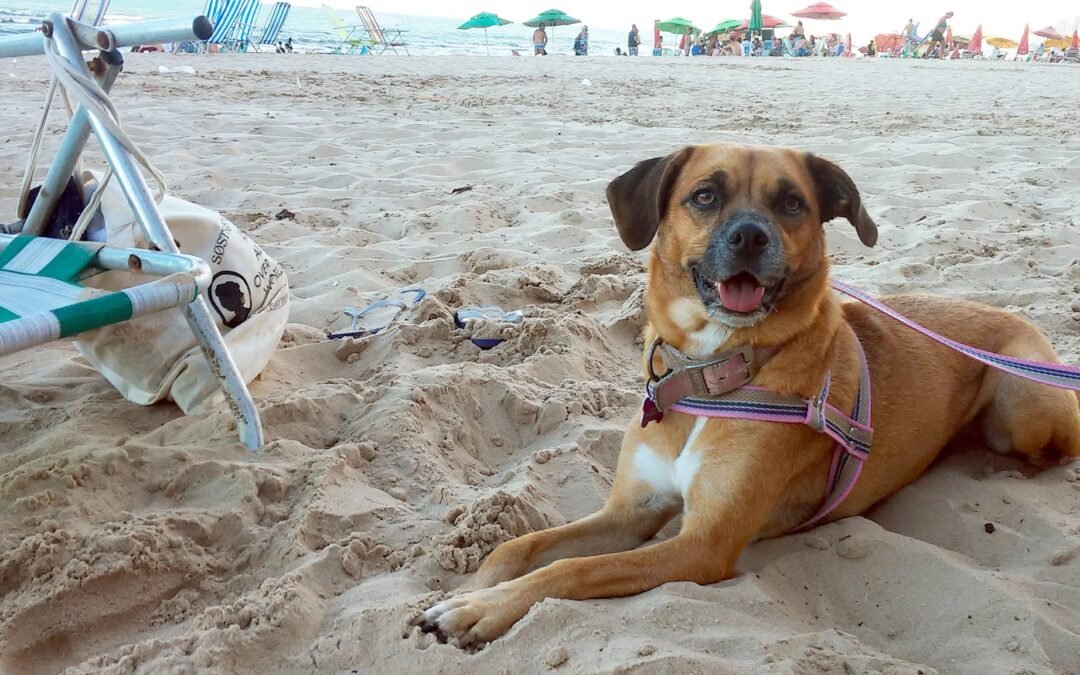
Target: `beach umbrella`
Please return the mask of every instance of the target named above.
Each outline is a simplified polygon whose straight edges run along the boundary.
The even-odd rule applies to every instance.
[[[848,32],[846,38],[846,44],[844,52],[844,57],[853,57],[852,46],[852,37],[850,32]]]
[[[659,48],[660,42],[660,35],[659,24],[659,20],[654,20],[654,50]]]
[[[706,33],[708,35],[728,32],[737,27],[743,22],[733,19],[729,19],[719,23]]]
[[[982,42],[983,38],[982,33],[982,27],[980,23],[972,37],[968,45],[968,51],[975,53],[981,53],[982,49]]]
[[[753,0],[750,7],[751,11],[751,15],[747,24],[748,30],[760,32],[764,28],[764,24],[761,5],[761,0]]]
[[[1027,55],[1029,52],[1029,27],[1026,23],[1023,34],[1017,48],[1017,56]]]
[[[1071,47],[1070,48],[1075,50],[1080,48],[1080,35],[1078,35],[1078,31],[1074,29],[1074,33],[1072,37]]]
[[[878,52],[891,52],[896,51],[903,47],[905,43],[905,39],[902,35],[895,33],[884,33],[876,35],[874,40],[877,47]]]
[[[701,30],[695,26],[687,19],[679,17],[675,17],[665,21],[661,21],[657,23],[657,29],[661,32],[666,32],[681,35],[685,35],[687,27],[693,32],[698,32]]]
[[[1010,49],[1018,46],[1017,42],[1008,38],[1000,37],[988,37],[985,41],[992,46],[1001,49]]]
[[[513,23],[508,20],[502,18],[493,13],[483,12],[476,15],[458,27],[459,30],[464,30],[476,28],[483,28],[485,36],[485,45],[486,51],[490,54],[488,43],[487,29],[490,27],[498,27]]]
[[[523,22],[523,25],[530,27],[537,27],[542,23],[553,28],[557,26],[563,26],[581,23],[580,20],[569,16],[560,10],[556,9],[549,9],[530,20]],[[552,30],[552,42],[554,38],[554,30]]]
[[[762,15],[762,27],[765,29],[772,29],[789,26],[784,20],[768,15]],[[732,30],[745,30],[750,28],[750,21],[745,21]]]
[[[793,13],[792,16],[805,19],[828,20],[837,20],[845,16],[846,13],[837,9],[828,3],[823,2],[819,2]]]
[[[1063,40],[1066,38],[1059,33],[1052,27],[1047,27],[1033,32],[1034,35],[1046,38],[1052,40]]]

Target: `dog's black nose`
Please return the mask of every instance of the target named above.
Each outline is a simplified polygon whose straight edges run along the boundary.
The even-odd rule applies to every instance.
[[[770,236],[767,230],[759,224],[752,222],[742,222],[731,227],[726,234],[726,239],[732,251],[741,257],[750,258],[755,258],[761,255],[770,244]]]

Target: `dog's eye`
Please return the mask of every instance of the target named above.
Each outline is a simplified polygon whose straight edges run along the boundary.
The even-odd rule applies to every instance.
[[[708,208],[714,206],[718,203],[719,199],[716,192],[710,189],[702,189],[692,193],[691,200],[694,205],[701,208]]]
[[[798,197],[793,195],[789,195],[782,201],[782,207],[785,212],[791,215],[795,215],[799,213],[803,210],[803,201]]]

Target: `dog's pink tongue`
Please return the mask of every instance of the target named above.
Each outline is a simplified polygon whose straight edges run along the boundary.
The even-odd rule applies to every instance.
[[[724,307],[731,311],[742,313],[748,313],[758,308],[763,298],[765,288],[746,276],[739,276],[716,284],[716,289]]]

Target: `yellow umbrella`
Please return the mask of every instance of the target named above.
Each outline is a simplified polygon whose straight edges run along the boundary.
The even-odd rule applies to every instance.
[[[1011,39],[1002,37],[989,37],[984,41],[993,46],[1002,49],[1009,49],[1018,47],[1019,43]]]
[[[1048,39],[1044,41],[1045,47],[1049,48],[1064,49],[1068,49],[1071,45],[1071,39]]]

